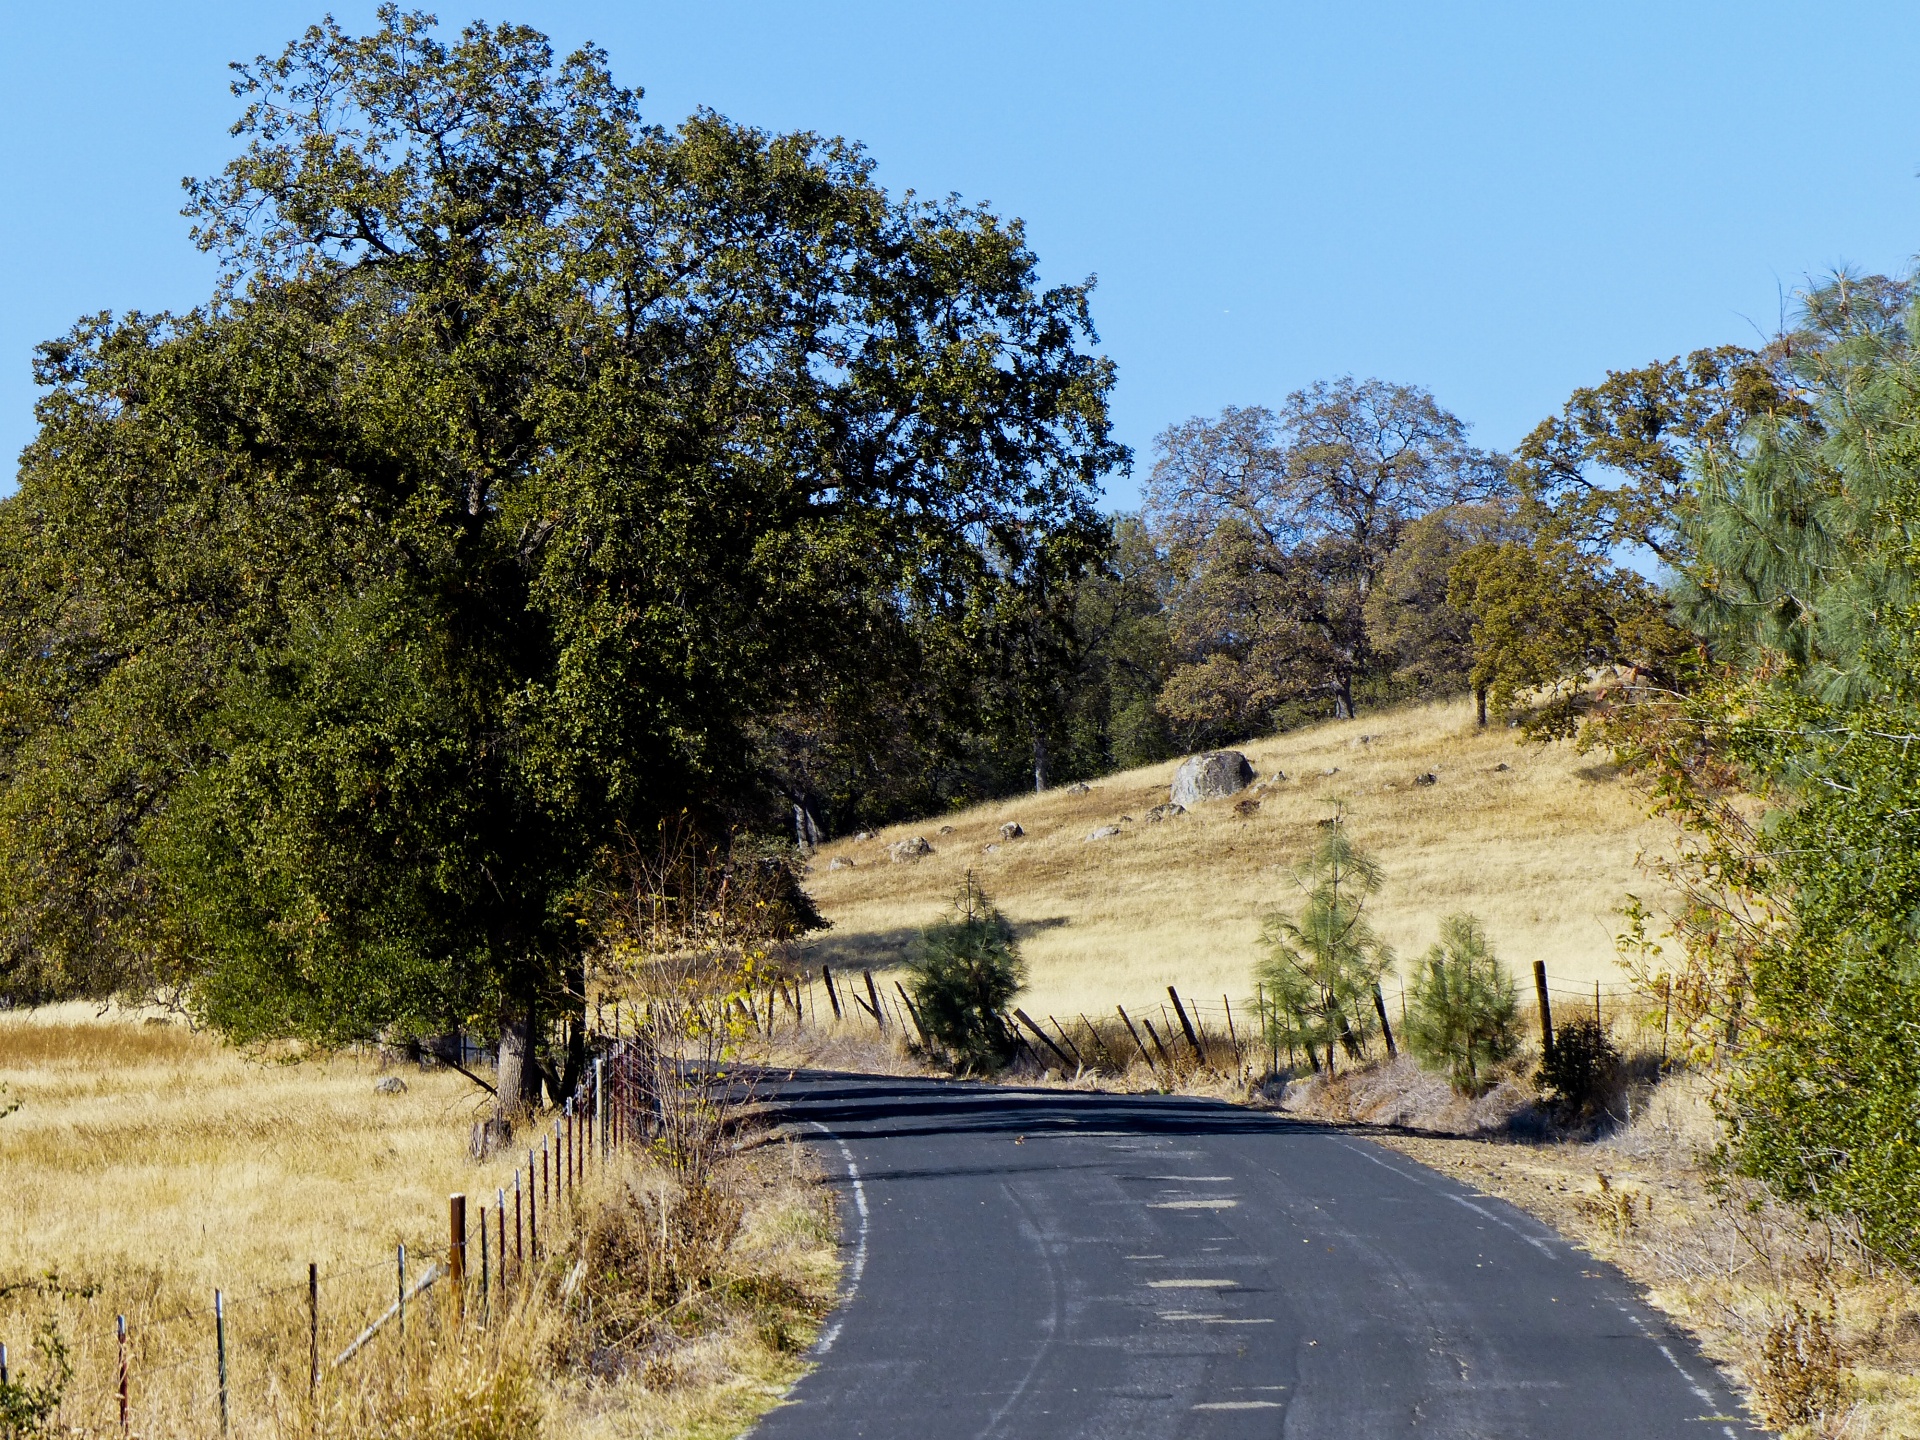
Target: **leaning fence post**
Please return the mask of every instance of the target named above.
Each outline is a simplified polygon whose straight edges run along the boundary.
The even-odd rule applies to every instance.
[[[836,1022],[842,1020],[843,1016],[840,1000],[829,967],[823,963],[821,969],[822,979],[828,994],[833,1014]]]
[[[310,1332],[309,1398],[316,1396],[320,1369],[319,1334],[319,1287],[317,1262],[309,1262],[308,1288]]]
[[[449,1248],[450,1270],[456,1323],[465,1322],[465,1294],[467,1233],[466,1218],[466,1196],[461,1192],[449,1196]]]
[[[1157,1073],[1151,1054],[1147,1050],[1145,1044],[1141,1041],[1138,1033],[1123,1007],[1117,1005],[1116,1009],[1130,1035],[1134,1040],[1144,1061],[1148,1064],[1150,1073]]]
[[[219,1413],[221,1434],[227,1434],[229,1429],[229,1398],[228,1369],[224,1299],[222,1292],[216,1288],[214,1295]]]
[[[1553,1053],[1553,1029],[1546,971],[1543,960],[1535,960],[1533,965],[1540,1019],[1543,1053],[1543,1059],[1551,1061]]]
[[[870,970],[863,970],[863,975],[868,992],[870,1004],[877,1026],[883,1035],[887,1029],[886,1022],[881,1010],[878,992]]]
[[[1377,1013],[1382,1025],[1384,1038],[1389,1059],[1397,1058],[1397,1051],[1382,992],[1377,981],[1372,988],[1373,998]]]
[[[129,1383],[126,1321],[124,1315],[117,1315],[116,1322],[118,1353],[117,1384],[119,1427],[122,1434],[128,1434],[130,1430]]]
[[[1204,1063],[1204,1057],[1198,1037],[1174,986],[1169,985],[1167,989],[1184,1034],[1194,1054],[1196,1061]]]
[[[402,1243],[397,1246],[397,1319],[399,1335],[403,1343],[405,1338],[406,1310],[406,1246]]]

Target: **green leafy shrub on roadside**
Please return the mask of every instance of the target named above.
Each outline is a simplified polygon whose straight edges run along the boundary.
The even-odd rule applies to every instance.
[[[1593,1018],[1580,1018],[1555,1029],[1551,1053],[1543,1060],[1537,1075],[1537,1083],[1567,1119],[1589,1119],[1604,1110],[1620,1082],[1622,1058],[1605,1027]]]
[[[1406,1027],[1408,1048],[1425,1066],[1447,1069],[1453,1089],[1463,1094],[1479,1094],[1488,1086],[1491,1067],[1511,1057],[1517,1048],[1517,993],[1513,976],[1494,954],[1479,918],[1465,913],[1448,916],[1441,925],[1441,939],[1428,950],[1410,993]]]
[[[970,870],[947,916],[924,930],[908,956],[908,988],[929,1041],[949,1052],[956,1062],[977,1069],[995,1069],[1010,1059],[1018,1043],[1008,1015],[1014,999],[1024,985],[1027,974],[1011,924],[983,891]]]

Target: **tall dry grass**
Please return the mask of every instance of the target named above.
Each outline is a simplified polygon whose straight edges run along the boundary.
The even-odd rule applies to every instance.
[[[587,1343],[592,1297],[606,1289],[585,1270],[568,1282],[592,1224],[655,1231],[663,1203],[673,1216],[675,1182],[639,1155],[590,1173],[581,1205],[542,1216],[560,1261],[491,1290],[490,1325],[453,1326],[444,1283],[410,1304],[405,1341],[394,1324],[338,1371],[329,1362],[395,1297],[397,1245],[406,1244],[413,1277],[448,1254],[448,1194],[469,1195],[469,1267],[478,1268],[478,1206],[512,1179],[512,1160],[472,1164],[464,1157],[469,1125],[487,1098],[456,1074],[404,1067],[405,1092],[379,1094],[374,1058],[241,1054],[179,1024],[61,1007],[0,1016],[0,1100],[20,1107],[0,1121],[0,1168],[7,1196],[0,1236],[0,1341],[8,1344],[15,1378],[35,1379],[34,1332],[51,1318],[75,1368],[58,1421],[74,1434],[117,1434],[115,1316],[129,1320],[133,1433],[158,1439],[218,1434],[219,1405],[212,1298],[216,1286],[226,1297],[231,1433],[236,1436],[419,1437],[668,1436],[737,1431],[798,1373],[797,1354],[833,1285],[832,1221],[801,1157],[774,1146],[727,1164],[720,1179],[738,1212],[707,1295],[681,1310],[700,1319],[617,1345]],[[308,1398],[308,1262],[320,1266],[323,1385],[316,1403]],[[469,1287],[469,1319],[482,1317],[478,1284]]]
[[[1296,900],[1287,872],[1312,848],[1316,822],[1344,801],[1356,839],[1383,860],[1389,882],[1375,903],[1375,925],[1407,964],[1436,939],[1440,918],[1461,909],[1480,915],[1499,954],[1524,977],[1537,958],[1569,992],[1618,982],[1612,938],[1621,927],[1616,911],[1630,891],[1656,905],[1665,897],[1635,859],[1667,842],[1668,830],[1647,818],[1644,799],[1595,756],[1516,742],[1517,731],[1475,728],[1468,703],[1417,705],[1308,728],[1242,746],[1259,775],[1258,808],[1245,815],[1228,799],[1160,823],[1147,824],[1147,810],[1165,801],[1177,761],[1105,777],[1083,794],[1066,788],[994,802],[890,829],[870,841],[839,840],[815,855],[807,887],[833,928],[809,944],[810,964],[894,965],[918,928],[935,918],[970,867],[1018,927],[1032,978],[1022,1003],[1037,1013],[1111,1013],[1112,1005],[1159,1003],[1168,984],[1209,1000],[1246,997],[1262,913]],[[889,863],[883,846],[911,835],[925,836],[936,852],[916,863]],[[1010,820],[1024,827],[1025,838],[1002,842],[999,827]],[[1118,824],[1120,836],[1089,843],[1088,833]]]

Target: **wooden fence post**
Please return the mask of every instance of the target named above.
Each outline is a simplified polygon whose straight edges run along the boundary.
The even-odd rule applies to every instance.
[[[1150,1018],[1143,1016],[1141,1022],[1166,1068],[1170,1079],[1174,1075],[1174,1066],[1169,1053],[1151,1023]]]
[[[399,1336],[404,1344],[406,1328],[406,1246],[402,1243],[397,1246],[397,1320]]]
[[[1153,1059],[1123,1007],[1116,1005],[1116,1010],[1137,1046],[1144,1061],[1148,1064],[1150,1072],[1158,1075]]]
[[[319,1331],[319,1287],[317,1262],[310,1262],[308,1281],[309,1317],[309,1396],[311,1400],[316,1396],[320,1370]]]
[[[873,1015],[882,1034],[886,1033],[887,1026],[881,1010],[878,992],[870,970],[863,969],[862,973],[868,993]]]
[[[1073,1056],[1077,1066],[1082,1069],[1088,1068],[1085,1059],[1074,1042],[1055,1016],[1049,1015],[1049,1019],[1054,1026],[1055,1032]]]
[[[1668,1042],[1671,1006],[1672,979],[1670,975],[1663,978],[1663,1012],[1661,1065],[1664,1069],[1668,1059]]]
[[[226,1435],[229,1430],[229,1395],[227,1345],[223,1293],[217,1288],[214,1293],[219,1414],[221,1434]]]
[[[1050,1050],[1059,1058],[1063,1066],[1069,1066],[1073,1063],[1061,1049],[1027,1014],[1023,1009],[1016,1008],[1014,1012],[1015,1018],[1024,1025]]]
[[[921,1015],[911,997],[900,982],[896,980],[895,985],[924,1047],[930,1047],[931,1043]]]
[[[119,1428],[123,1435],[130,1433],[130,1404],[126,1321],[124,1315],[117,1315],[116,1326],[118,1352],[117,1385]]]
[[[608,1114],[605,1102],[604,1081],[604,1059],[596,1057],[594,1066],[595,1135],[603,1160],[609,1152],[611,1139],[608,1129]]]
[[[1377,982],[1372,987],[1373,998],[1378,1017],[1382,1025],[1385,1043],[1390,1061],[1397,1057],[1397,1050],[1381,988]]]
[[[1601,1004],[1601,983],[1596,977],[1595,986],[1595,1016],[1596,1024],[1603,1024]]]
[[[821,967],[821,973],[823,982],[828,994],[833,1015],[836,1021],[843,1020],[842,1008],[835,984],[829,967],[823,963]]]
[[[450,1274],[456,1323],[464,1322],[467,1236],[466,1215],[466,1196],[461,1192],[449,1196],[449,1244]]]
[[[1236,1066],[1236,1077],[1244,1073],[1245,1067],[1232,1015],[1229,996],[1223,993],[1223,1007]]]
[[[1174,986],[1168,985],[1167,990],[1185,1036],[1194,1054],[1196,1061],[1204,1063],[1204,1056],[1194,1027],[1190,1020]]]
[[[1553,1054],[1553,1028],[1546,972],[1544,961],[1536,960],[1533,965],[1540,1019],[1544,1060],[1551,1061]]]
[[[479,1266],[481,1313],[481,1323],[483,1327],[490,1324],[491,1279],[492,1271],[488,1238],[488,1213],[483,1200],[479,1212],[480,1262]]]

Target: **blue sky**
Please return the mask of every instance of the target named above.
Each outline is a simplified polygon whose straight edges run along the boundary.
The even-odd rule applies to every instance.
[[[1920,244],[1920,7],[1892,5],[1599,5],[954,3],[507,3],[434,7],[450,26],[477,16],[536,24],[563,49],[597,40],[623,83],[645,87],[650,118],[671,123],[701,104],[762,127],[839,133],[867,144],[890,188],[961,194],[1023,217],[1049,280],[1100,276],[1094,314],[1118,367],[1117,427],[1140,454],[1134,479],[1115,478],[1109,503],[1129,506],[1164,425],[1232,403],[1272,402],[1313,379],[1351,373],[1426,384],[1490,446],[1510,445],[1579,383],[1701,345],[1757,339],[1806,277],[1842,264],[1903,273]],[[212,274],[178,215],[181,176],[214,171],[232,150],[225,62],[277,48],[321,12],[317,3],[0,3],[0,450],[12,457],[32,434],[30,348],[93,310],[185,308],[205,298]],[[351,29],[371,24],[371,4],[334,6]]]

